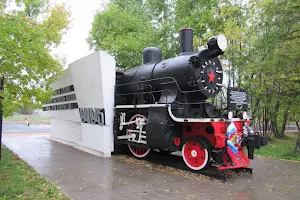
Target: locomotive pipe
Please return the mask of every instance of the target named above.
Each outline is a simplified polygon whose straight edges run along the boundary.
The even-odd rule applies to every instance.
[[[192,52],[193,50],[193,31],[195,31],[191,28],[184,28],[179,31],[180,37],[180,43],[181,53]]]

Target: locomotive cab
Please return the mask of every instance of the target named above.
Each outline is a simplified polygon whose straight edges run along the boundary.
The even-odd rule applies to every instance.
[[[114,132],[117,145],[127,145],[132,154],[139,158],[147,157],[151,149],[167,150],[171,152],[180,151],[186,165],[193,170],[200,170],[208,166],[215,166],[221,170],[235,168],[243,168],[249,165],[249,159],[253,159],[254,149],[266,145],[267,139],[254,132],[246,115],[248,100],[246,91],[235,88],[225,88],[223,81],[223,69],[218,56],[222,55],[227,46],[226,38],[223,34],[208,38],[207,48],[199,52],[193,52],[193,29],[185,28],[180,31],[180,41],[181,53],[176,57],[163,60],[161,51],[154,47],[148,47],[143,50],[143,64],[118,74],[115,91],[115,119]],[[244,151],[245,146],[248,150],[248,156]],[[242,117],[237,114],[243,112]]]

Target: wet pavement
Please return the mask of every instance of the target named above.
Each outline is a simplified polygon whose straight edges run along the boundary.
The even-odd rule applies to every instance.
[[[138,165],[134,163],[126,163],[118,156],[113,156],[110,158],[103,158],[92,155],[73,148],[50,140],[48,135],[28,135],[24,134],[23,136],[5,135],[2,142],[20,157],[28,163],[39,173],[62,188],[63,191],[73,199],[88,199],[123,200],[128,199],[133,200],[137,199],[150,200],[156,199],[163,200],[185,199],[210,200],[222,199],[227,200],[233,199],[244,200],[300,200],[300,163],[283,161],[272,159],[256,158],[252,163],[253,173],[252,175],[241,174],[236,176],[224,183],[215,180],[211,180],[203,178],[196,178],[180,174],[156,170],[146,165]]]

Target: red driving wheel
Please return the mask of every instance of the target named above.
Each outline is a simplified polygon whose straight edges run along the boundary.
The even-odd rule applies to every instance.
[[[150,151],[150,149],[148,148],[141,147],[133,145],[128,145],[129,148],[131,152],[135,157],[142,158],[148,155]],[[134,115],[130,120],[131,123],[131,121],[135,121],[137,117],[141,118],[144,118],[146,123],[147,122],[147,118],[144,115],[138,114]],[[129,125],[130,129],[134,129],[138,130],[136,128],[136,124],[131,124]],[[127,130],[127,134],[131,134],[130,130]]]
[[[209,154],[208,149],[205,149],[198,141],[190,140],[192,141],[187,141],[184,145],[182,149],[182,154],[184,161],[188,167],[194,170],[200,170],[204,168],[207,164],[209,161]]]

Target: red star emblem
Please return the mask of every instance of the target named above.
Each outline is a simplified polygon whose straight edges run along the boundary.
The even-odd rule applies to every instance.
[[[215,77],[214,72],[213,74],[212,69],[210,74],[208,74],[209,80],[208,82],[213,82],[214,84]]]

